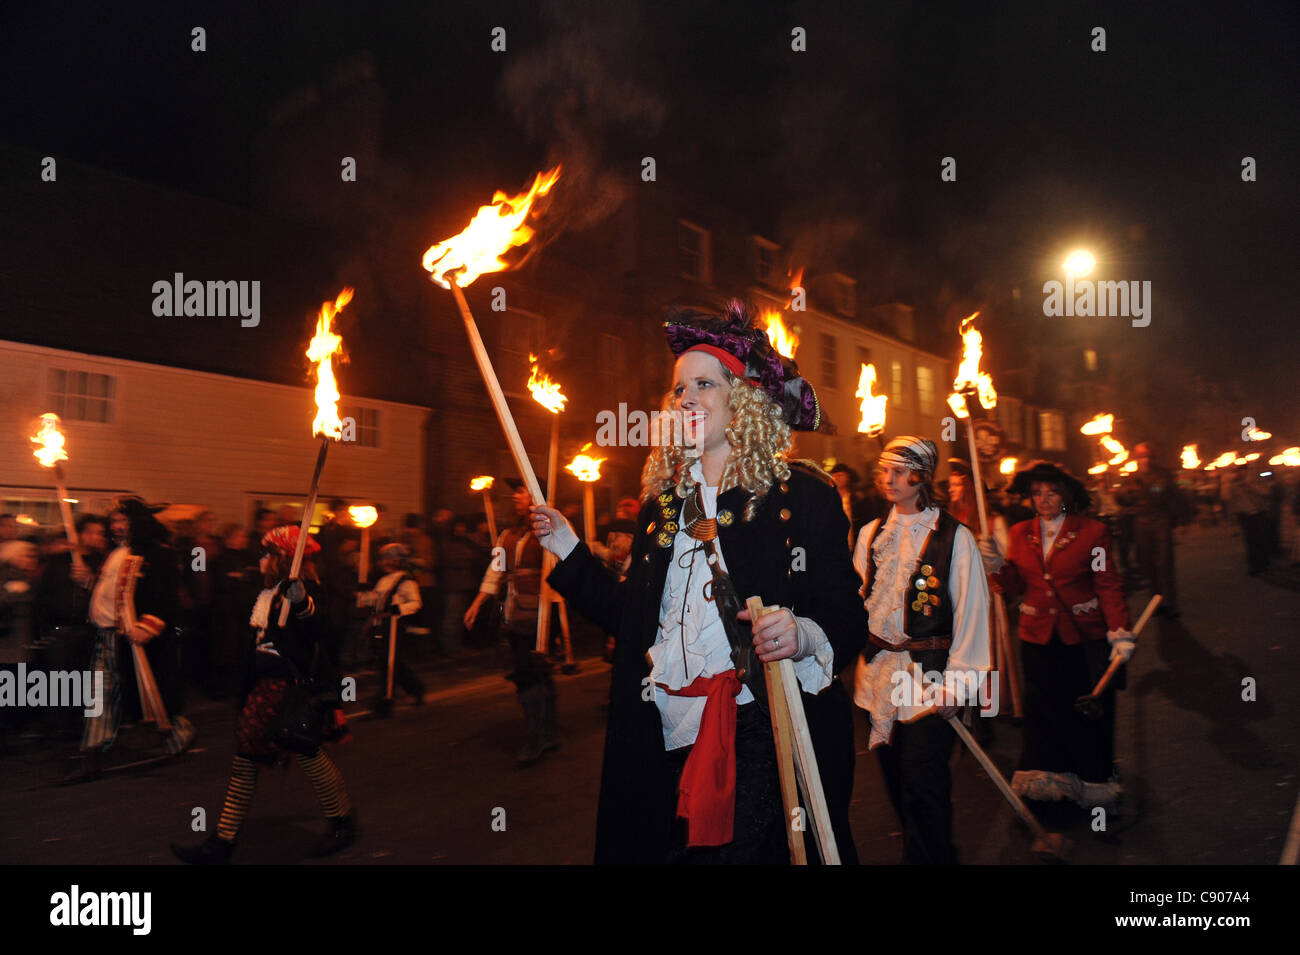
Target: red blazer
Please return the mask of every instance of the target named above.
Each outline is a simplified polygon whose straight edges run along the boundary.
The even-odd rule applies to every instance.
[[[1067,515],[1051,550],[1044,561],[1038,516],[1014,525],[1010,531],[1010,542],[1006,565],[994,577],[1008,596],[1022,595],[1019,629],[1021,639],[1041,646],[1048,643],[1055,628],[1062,642],[1071,646],[1087,639],[1104,639],[1108,630],[1130,627],[1130,619],[1121,576],[1116,572],[1110,535],[1102,523],[1075,515]],[[1104,555],[1104,570],[1093,570],[1094,563],[1100,564]],[[1075,608],[1096,599],[1097,606]]]

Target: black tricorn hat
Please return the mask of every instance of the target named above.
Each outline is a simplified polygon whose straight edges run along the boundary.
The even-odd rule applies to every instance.
[[[1090,506],[1091,498],[1084,484],[1059,465],[1043,460],[1036,460],[1017,472],[1009,488],[1011,494],[1026,497],[1030,496],[1034,482],[1044,482],[1060,487],[1067,513],[1079,513],[1084,511]]]

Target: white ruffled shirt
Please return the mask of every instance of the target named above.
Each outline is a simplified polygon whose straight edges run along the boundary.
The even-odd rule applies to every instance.
[[[657,640],[647,653],[651,666],[650,679],[661,718],[666,751],[693,744],[697,736],[707,698],[670,695],[664,688],[677,689],[690,685],[697,677],[715,675],[734,668],[729,643],[716,604],[707,596],[712,591],[712,578],[704,546],[681,528],[676,535],[661,604]],[[792,660],[802,691],[815,695],[829,686],[833,677],[833,649],[824,631],[810,618],[796,617],[801,653]],[[691,474],[700,485],[706,518],[716,517],[718,488],[705,485],[699,461],[692,466]],[[736,699],[738,705],[753,701],[753,694],[744,686]],[[723,571],[727,567],[719,539],[717,549]]]
[[[882,528],[878,519],[861,529],[854,553],[854,566],[865,582],[868,563],[868,543],[878,565],[873,590],[865,600],[873,633],[894,646],[910,638],[904,631],[904,605],[911,577],[930,534],[939,526],[939,510],[932,507],[915,514],[902,514],[892,508]],[[976,539],[965,526],[957,527],[948,577],[948,593],[953,609],[953,635],[942,683],[964,705],[978,702],[977,689],[991,667],[989,632],[989,594]],[[881,650],[868,661],[860,656],[855,674],[854,703],[872,715],[869,749],[889,741],[895,720],[910,722],[932,710],[925,702],[925,686],[917,683],[910,652]],[[962,674],[975,674],[976,684],[971,688]]]

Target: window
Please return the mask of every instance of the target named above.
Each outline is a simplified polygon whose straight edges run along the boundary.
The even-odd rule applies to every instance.
[[[827,333],[821,333],[821,383],[824,388],[830,390],[837,389],[838,376],[837,357],[838,344],[834,335]]]
[[[904,405],[904,378],[903,363],[896,359],[891,361],[891,396],[890,400],[895,409],[902,409]]]
[[[1093,349],[1085,349],[1083,353],[1085,369],[1090,372],[1097,372],[1097,352]]]
[[[113,404],[115,393],[115,377],[90,372],[62,369],[49,369],[49,398],[53,411],[65,419],[98,422],[111,422],[113,418]]]
[[[1025,405],[1022,411],[1022,440],[1025,448],[1033,448],[1037,447],[1036,441],[1038,433],[1037,424],[1037,414],[1034,408]]]
[[[997,407],[998,418],[1008,444],[1019,445],[1023,442],[1024,428],[1023,414],[1020,400],[1004,396],[999,396]]]
[[[919,409],[922,415],[929,415],[934,413],[934,371],[929,367],[918,365],[916,373]]]
[[[834,308],[838,313],[850,317],[856,317],[856,281],[846,276],[836,274],[834,286]]]
[[[680,220],[678,232],[678,255],[680,272],[683,277],[707,284],[710,280],[710,236],[708,231],[684,220]]]
[[[780,246],[759,236],[754,236],[755,250],[755,274],[759,282],[768,285],[779,286],[781,277],[778,270],[778,257]]]
[[[355,423],[355,445],[369,447],[380,447],[380,409],[358,406],[340,409],[340,417],[344,419],[352,418]]]
[[[1041,436],[1040,445],[1043,450],[1054,451],[1062,451],[1066,449],[1065,418],[1061,412],[1041,411],[1038,415]]]

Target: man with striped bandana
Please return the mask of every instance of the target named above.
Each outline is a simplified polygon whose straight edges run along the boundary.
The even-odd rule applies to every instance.
[[[174,854],[184,862],[195,864],[224,864],[230,860],[239,829],[250,805],[260,765],[272,765],[289,752],[273,740],[275,723],[284,708],[292,681],[311,676],[319,686],[339,686],[323,612],[318,612],[320,591],[313,565],[304,559],[299,581],[286,580],[300,530],[295,526],[280,526],[267,533],[262,540],[261,568],[266,586],[255,603],[250,620],[255,636],[252,687],[248,692],[236,722],[236,749],[228,789],[216,833],[196,847],[171,846]],[[345,849],[356,840],[356,819],[340,771],[320,747],[318,738],[296,750],[297,761],[312,783],[330,827],[308,854],[322,857]],[[279,624],[282,602],[288,600],[291,611],[283,628]],[[303,552],[306,558],[321,549],[310,537]]]

